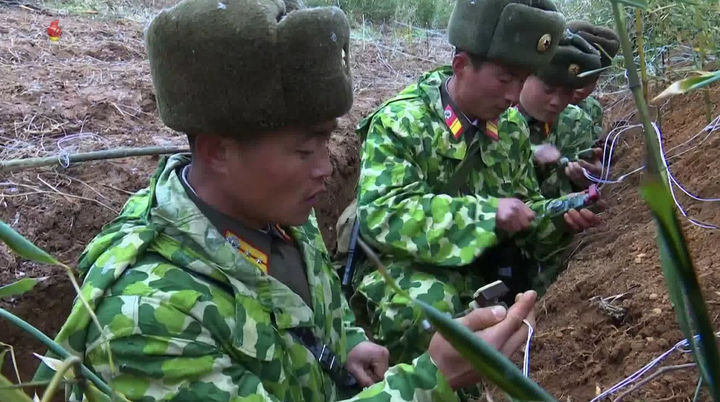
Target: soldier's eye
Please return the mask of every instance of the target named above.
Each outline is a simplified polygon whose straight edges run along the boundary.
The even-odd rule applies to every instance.
[[[314,150],[296,150],[295,152],[299,155],[301,159],[306,159],[310,157],[314,154]]]

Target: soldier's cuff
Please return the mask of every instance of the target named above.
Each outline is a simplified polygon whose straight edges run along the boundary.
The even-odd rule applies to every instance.
[[[487,231],[491,232],[495,231],[496,223],[496,216],[498,211],[500,198],[490,197],[478,196],[479,202],[476,220],[483,222],[482,227],[483,231]]]
[[[416,373],[421,375],[425,378],[435,378],[436,382],[435,386],[432,390],[432,395],[430,400],[456,400],[457,396],[455,392],[450,386],[445,376],[437,367],[437,366],[430,356],[428,351],[416,358],[412,363]]]
[[[363,329],[359,327],[350,327],[346,329],[346,333],[347,351],[349,352],[356,346],[361,343],[369,340],[365,333]]]

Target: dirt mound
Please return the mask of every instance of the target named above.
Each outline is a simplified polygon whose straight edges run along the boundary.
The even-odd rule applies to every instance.
[[[682,339],[661,272],[652,219],[637,190],[642,176],[638,174],[617,185],[606,186],[604,196],[611,206],[604,214],[604,224],[581,237],[568,269],[549,290],[540,303],[537,333],[532,356],[532,377],[559,399],[587,400],[636,371]],[[719,327],[720,294],[717,290],[720,283],[720,255],[713,245],[719,241],[719,231],[703,229],[682,220],[715,329]],[[720,161],[714,157],[720,138],[711,137],[699,148],[672,161],[671,169],[688,190],[704,197],[712,197],[720,193],[720,182],[713,172],[720,168]],[[702,96],[697,94],[673,99],[660,109],[665,148],[669,149],[684,142],[703,129],[706,123]],[[631,395],[643,400],[691,400],[697,381],[697,373],[694,368],[663,375]],[[615,177],[644,164],[644,150],[638,129],[625,133],[615,159]],[[678,197],[693,218],[720,224],[720,209],[716,203],[701,203],[685,197]],[[633,104],[623,99],[611,113],[610,120],[632,121],[633,117],[628,112]],[[622,313],[613,316],[612,308],[597,302],[596,297],[606,297],[624,295],[612,304],[622,309]],[[677,364],[690,361],[690,356],[677,353],[665,364]],[[714,104],[720,103],[720,91],[714,90],[712,96]]]

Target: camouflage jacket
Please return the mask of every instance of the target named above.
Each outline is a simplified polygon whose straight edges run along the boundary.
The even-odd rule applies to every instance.
[[[526,121],[516,109],[510,109],[497,121],[498,137],[494,138],[481,130],[469,141],[462,137],[456,138],[446,124],[439,86],[453,73],[449,67],[442,67],[427,73],[361,122],[357,133],[365,138],[362,150],[361,170],[358,189],[358,214],[362,236],[382,253],[384,259],[395,264],[405,262],[410,265],[426,264],[434,266],[455,267],[470,264],[487,249],[499,243],[500,236],[496,230],[495,219],[499,198],[514,197],[523,200],[541,216],[548,201],[541,196],[534,171]],[[565,236],[548,218],[537,219],[529,231],[513,236],[513,241],[531,255],[556,243],[558,236]],[[470,171],[461,194],[444,194],[442,190],[468,152],[476,146],[480,157],[479,165]]]
[[[353,317],[341,293],[338,279],[332,268],[314,216],[303,226],[289,229],[300,248],[307,268],[312,301],[311,307],[282,283],[264,273],[234,249],[200,212],[187,195],[176,173],[177,168],[190,162],[187,156],[175,155],[161,163],[149,186],[130,198],[119,217],[106,227],[89,245],[82,256],[79,268],[85,277],[82,292],[95,312],[112,351],[116,373],[112,375],[103,341],[83,306],[77,300],[69,317],[57,337],[58,342],[79,357],[119,391],[133,401],[331,401],[337,399],[338,389],[310,352],[289,333],[289,328],[308,327],[344,361],[349,350],[366,339],[363,329],[353,326]],[[455,395],[426,353],[409,365],[394,366],[388,371],[385,380],[363,391],[354,399],[371,401],[454,400]]]
[[[603,110],[602,106],[599,101],[595,98],[590,96],[579,102],[577,106],[587,113],[591,118],[593,122],[593,136],[594,142],[598,140],[602,134],[603,130]]]
[[[561,155],[576,161],[578,153],[592,147],[595,141],[593,137],[593,122],[589,115],[577,106],[569,105],[558,117],[552,125],[542,122],[527,118],[530,130],[530,140],[534,148],[543,143],[551,144],[557,147]],[[561,167],[553,166],[549,167],[537,167],[537,175],[544,196],[552,198],[568,194],[574,191],[573,185],[564,173]]]

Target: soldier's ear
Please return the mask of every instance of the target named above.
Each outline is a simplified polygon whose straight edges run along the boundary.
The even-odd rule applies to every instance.
[[[229,171],[228,162],[230,159],[230,154],[238,151],[229,138],[223,137],[217,135],[203,134],[196,136],[195,140],[193,157],[194,161],[202,164],[204,168],[215,174],[225,174]]]
[[[457,52],[453,57],[451,65],[454,75],[461,79],[465,73],[466,69],[473,67],[469,55],[465,52]]]

